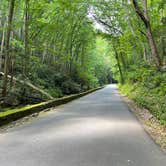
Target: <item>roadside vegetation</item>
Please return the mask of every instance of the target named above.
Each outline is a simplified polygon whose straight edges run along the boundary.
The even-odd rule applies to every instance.
[[[108,83],[112,80],[109,54],[107,50],[107,45],[102,43],[103,39],[96,35],[96,31],[93,27],[93,23],[88,17],[88,13],[89,3],[85,4],[80,1],[76,2],[66,1],[64,4],[62,0],[54,1],[50,1],[42,0],[38,1],[22,0],[21,1],[13,0],[8,1],[4,0],[0,0],[0,42],[1,46],[0,55],[0,110],[8,110],[5,108],[15,107],[23,105],[37,103],[71,94],[79,93]]]
[[[123,94],[127,95],[127,96],[135,101],[140,107],[148,109],[152,114],[160,120],[161,124],[162,124],[166,125],[166,77],[166,73],[163,69],[163,71],[157,71],[153,68],[149,66],[148,72],[145,67],[141,67],[141,69],[136,69],[132,68],[132,74],[135,73],[133,77],[130,72],[128,73],[126,82],[123,86],[122,83],[119,87]]]

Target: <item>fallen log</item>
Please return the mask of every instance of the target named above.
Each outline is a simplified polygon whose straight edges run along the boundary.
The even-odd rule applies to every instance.
[[[20,80],[15,77],[13,77],[13,80],[21,84],[23,84],[33,89],[34,90],[38,91],[39,92],[49,99],[54,99],[50,94],[39,88],[32,84],[31,82],[27,81]],[[3,76],[4,76],[4,73],[2,72],[0,72],[0,75]],[[11,79],[11,76],[10,75],[6,76],[10,79]]]

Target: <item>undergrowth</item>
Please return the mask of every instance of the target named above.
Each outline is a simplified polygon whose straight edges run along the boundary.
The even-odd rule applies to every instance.
[[[131,76],[129,71],[126,75],[127,77],[126,83],[123,85],[119,85],[119,88],[123,94],[124,94],[135,101],[137,105],[143,108],[150,110],[152,114],[160,120],[161,124],[166,125],[166,72],[164,71],[156,71],[155,69],[151,68],[147,70],[147,68],[142,68],[141,71],[136,70],[132,70],[132,76]],[[134,71],[134,76],[133,74]]]

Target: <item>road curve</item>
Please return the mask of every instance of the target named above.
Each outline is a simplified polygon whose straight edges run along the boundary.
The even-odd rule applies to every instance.
[[[144,130],[133,114],[130,111],[119,95],[115,85],[109,85],[103,89],[66,104],[58,107],[44,115],[39,117],[31,122],[11,129],[8,132],[0,134],[0,166],[166,166],[166,156],[152,140]]]

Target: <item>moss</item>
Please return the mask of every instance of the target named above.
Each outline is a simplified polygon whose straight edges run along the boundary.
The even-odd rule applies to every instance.
[[[102,88],[104,87],[99,87],[79,94],[71,95],[62,98],[51,100],[46,102],[38,103],[40,104],[28,105],[21,108],[10,109],[4,112],[0,112],[0,125],[3,125],[8,123],[12,121],[14,121],[22,117],[24,117],[33,113],[42,111],[43,110],[47,108],[50,108],[59,105],[64,104],[80,97],[93,92]]]
[[[44,105],[45,104],[49,102],[42,102],[42,103],[30,105],[25,106],[21,108],[10,109],[2,112],[0,112],[0,117],[2,117],[12,114],[19,112],[20,112],[33,108]]]

